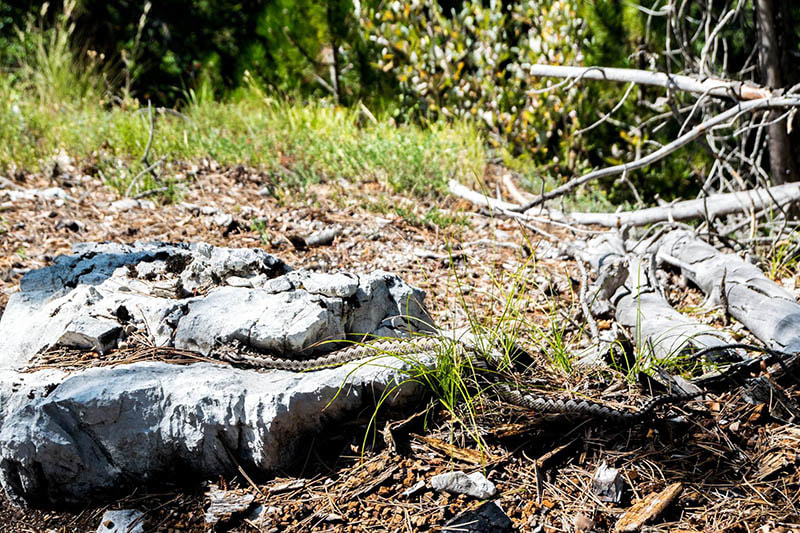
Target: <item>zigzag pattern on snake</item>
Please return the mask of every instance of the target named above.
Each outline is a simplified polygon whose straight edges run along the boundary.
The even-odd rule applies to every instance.
[[[364,344],[357,344],[314,359],[298,360],[270,356],[256,352],[239,350],[227,347],[219,349],[211,355],[220,359],[236,364],[252,367],[293,371],[306,371],[342,365],[354,361],[385,356],[401,356],[430,354],[435,355],[448,341],[441,337],[412,337],[410,338],[384,339]],[[503,401],[543,414],[561,414],[587,416],[622,423],[638,423],[650,416],[657,407],[681,402],[696,398],[699,394],[676,394],[656,396],[636,410],[618,409],[589,399],[555,398],[549,395],[539,395],[517,391],[505,384],[497,384],[493,387]],[[469,355],[474,362],[480,365],[485,363],[475,349],[463,343],[456,342],[455,346]]]

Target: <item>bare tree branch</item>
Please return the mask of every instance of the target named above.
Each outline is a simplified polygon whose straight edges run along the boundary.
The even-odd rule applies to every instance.
[[[574,179],[552,190],[521,206],[511,209],[513,211],[523,212],[546,201],[564,194],[573,190],[579,186],[590,181],[619,174],[647,166],[666,157],[714,128],[736,118],[741,114],[764,109],[774,109],[800,106],[800,97],[783,97],[779,98],[766,98],[740,103],[694,127],[689,131],[670,143],[651,153],[634,161],[597,170]]]
[[[699,81],[690,76],[678,75],[672,75],[660,72],[632,69],[600,67],[580,67],[537,64],[531,66],[528,70],[528,74],[535,77],[579,78],[593,80],[624,82],[632,82],[642,85],[651,85],[698,94],[708,94],[715,97],[730,98],[736,100],[751,100],[768,98],[772,95],[769,89],[737,81],[711,78]]]
[[[588,225],[598,225],[608,227],[639,226],[668,221],[685,220],[702,217],[713,219],[730,214],[769,209],[781,210],[786,206],[800,201],[800,183],[790,183],[765,189],[761,188],[737,192],[711,195],[707,197],[673,203],[669,205],[616,213],[564,213],[551,209],[543,211],[550,221],[562,225],[577,224]],[[487,197],[451,179],[449,189],[451,193],[478,206],[487,207],[512,218],[541,222],[548,219],[519,213],[519,205]]]

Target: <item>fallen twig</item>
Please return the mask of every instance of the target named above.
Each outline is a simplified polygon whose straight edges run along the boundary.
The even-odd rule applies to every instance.
[[[169,191],[169,187],[166,186],[144,191],[134,196],[133,199],[140,199],[157,194]]]
[[[537,64],[531,66],[527,72],[530,76],[541,77],[576,78],[592,80],[623,82],[630,82],[642,85],[651,85],[698,94],[708,94],[712,96],[728,98],[739,100],[752,100],[769,98],[772,94],[770,89],[732,80],[710,78],[700,81],[692,77],[688,76],[634,69],[599,67],[595,66],[587,67],[560,66],[555,65]]]
[[[737,104],[725,111],[697,125],[681,136],[648,155],[626,163],[593,171],[573,179],[550,191],[544,193],[527,203],[520,206],[504,208],[514,211],[524,212],[541,204],[546,201],[562,195],[590,181],[620,174],[645,167],[664,158],[703,135],[712,129],[730,120],[735,120],[740,114],[762,110],[800,106],[800,97],[781,97],[779,98],[764,98]]]
[[[608,227],[639,226],[666,221],[685,220],[706,216],[711,219],[735,213],[781,207],[793,202],[800,201],[800,183],[791,183],[768,188],[760,188],[732,193],[716,194],[704,198],[677,202],[667,205],[616,213],[575,213],[565,214],[552,210],[547,211],[554,220],[589,225],[599,225]]]

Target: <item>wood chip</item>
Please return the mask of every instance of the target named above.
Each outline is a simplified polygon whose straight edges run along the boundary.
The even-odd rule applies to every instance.
[[[399,469],[399,465],[395,464],[378,475],[369,483],[354,492],[348,499],[354,499],[369,493],[389,479]]]
[[[615,526],[615,531],[622,532],[632,532],[640,530],[645,523],[650,522],[657,518],[675,499],[681,492],[683,488],[682,483],[677,482],[668,486],[663,490],[657,493],[652,493],[635,503],[617,522]]]
[[[445,454],[449,457],[471,464],[480,465],[497,460],[494,456],[485,451],[473,450],[457,447],[439,439],[413,434],[414,438],[423,442],[433,449]]]

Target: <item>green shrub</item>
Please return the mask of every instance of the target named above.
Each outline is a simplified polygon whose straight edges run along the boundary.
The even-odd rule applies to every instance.
[[[482,124],[497,146],[507,146],[511,151],[532,153],[538,163],[548,164],[567,151],[565,143],[577,123],[571,110],[580,104],[581,92],[577,87],[548,91],[549,82],[531,78],[527,70],[535,63],[572,64],[581,62],[579,46],[582,35],[582,21],[577,15],[576,0],[527,0],[508,4],[493,0],[486,5],[481,2],[464,2],[459,10],[448,14],[435,2],[390,2],[383,9],[365,11],[361,24],[370,40],[382,48],[377,64],[380,70],[393,74],[400,89],[398,114],[433,122],[445,118],[472,119]]]

